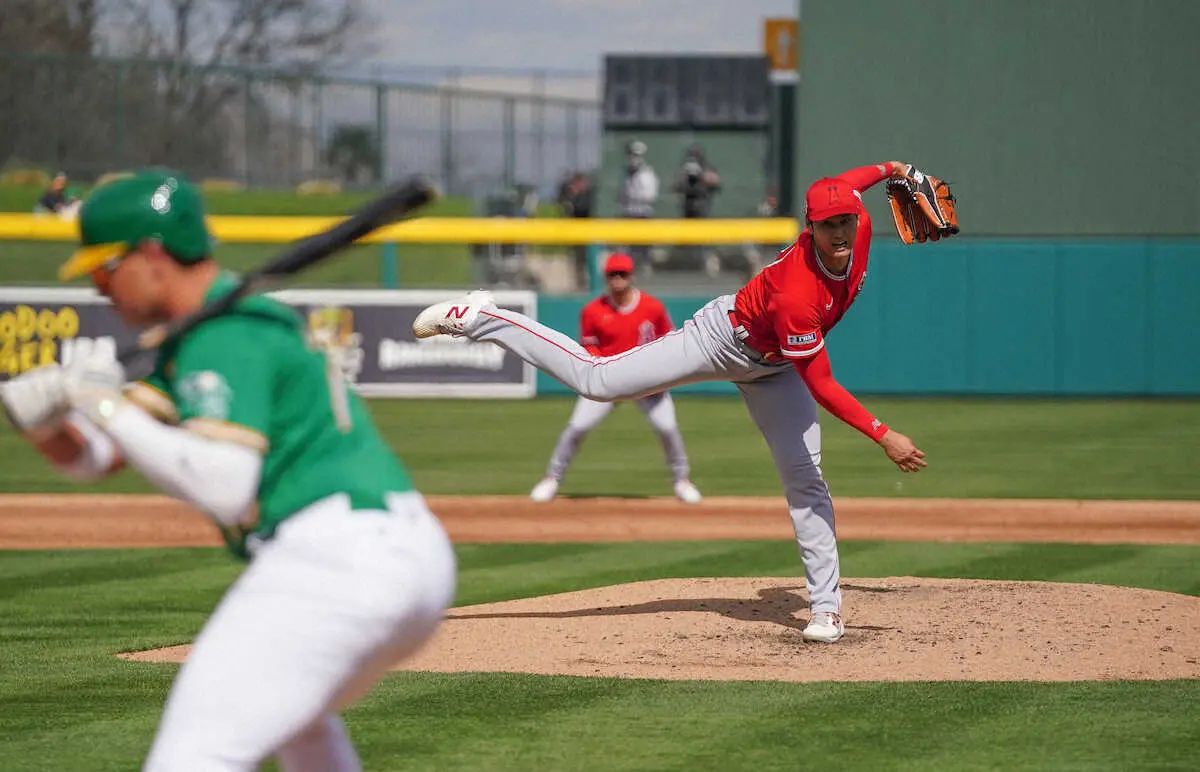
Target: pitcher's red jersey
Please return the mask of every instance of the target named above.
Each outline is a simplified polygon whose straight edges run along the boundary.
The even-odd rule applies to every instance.
[[[835,276],[816,257],[810,232],[806,229],[794,243],[781,252],[778,259],[767,266],[736,294],[735,308],[737,321],[748,334],[747,342],[764,353],[771,351],[792,359],[812,356],[824,347],[824,336],[841,319],[862,290],[866,278],[872,232],[871,217],[864,208],[860,214],[850,262],[842,276]],[[838,176],[850,181],[855,189],[855,195],[886,177],[889,171],[883,164],[852,170]]]

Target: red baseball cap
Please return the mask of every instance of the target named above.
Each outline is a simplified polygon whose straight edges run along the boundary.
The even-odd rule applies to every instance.
[[[629,255],[621,253],[614,253],[607,260],[604,271],[606,275],[616,272],[623,272],[632,274],[634,270],[633,260]]]
[[[862,211],[861,195],[844,178],[829,177],[818,180],[806,192],[806,218],[815,222],[839,215],[848,214],[859,215]]]

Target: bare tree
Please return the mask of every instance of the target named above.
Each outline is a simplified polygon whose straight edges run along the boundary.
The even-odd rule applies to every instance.
[[[209,166],[213,153],[228,149],[230,132],[243,133],[239,146],[246,157],[225,159],[252,171],[251,158],[262,162],[273,147],[273,112],[263,79],[230,68],[281,68],[298,76],[310,73],[336,60],[351,45],[365,41],[367,28],[358,0],[109,0],[116,4],[109,18],[134,33],[125,35],[117,48],[140,58],[170,62],[157,68],[154,92],[160,102],[153,130],[140,133],[138,144],[149,163],[177,164],[181,156]],[[120,24],[120,20],[141,20],[140,24]]]
[[[0,122],[0,163],[15,155],[37,163],[93,171],[138,164],[166,164],[205,174],[221,174],[278,158],[278,136],[295,133],[283,105],[298,93],[297,80],[285,84],[260,70],[286,71],[291,78],[303,78],[335,62],[348,50],[361,51],[368,42],[369,26],[357,0],[3,0],[4,12],[0,14],[0,110],[18,120]],[[119,55],[122,61],[93,58],[99,52]],[[32,59],[12,52],[44,55]]]
[[[92,52],[99,13],[98,0],[4,0],[4,11],[0,16],[0,50],[19,53],[87,54]]]
[[[93,52],[98,26],[101,0],[4,0],[4,9],[0,16],[0,51],[7,56],[0,64],[0,113],[6,117],[0,123],[0,166],[15,156],[53,155],[45,160],[55,162],[62,158],[62,141],[48,141],[54,134],[54,123],[64,119],[45,107],[47,95],[57,103],[74,103],[76,96],[86,96],[87,88],[78,81],[66,82],[40,65],[44,56],[87,56]]]
[[[111,5],[108,19],[133,33],[125,35],[128,54],[187,62],[204,67],[227,65],[245,65],[302,68],[328,64],[346,51],[350,43],[363,43],[368,27],[359,0],[102,0]]]

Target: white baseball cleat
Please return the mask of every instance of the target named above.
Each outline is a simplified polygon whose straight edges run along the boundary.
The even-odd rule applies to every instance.
[[[814,613],[809,623],[803,631],[802,636],[805,641],[815,642],[834,643],[840,640],[844,634],[844,626],[840,613],[824,611]]]
[[[688,480],[679,480],[674,485],[674,492],[676,497],[681,501],[688,504],[695,504],[701,502],[703,497],[697,487]]]
[[[419,339],[427,338],[442,334],[457,336],[463,335],[468,327],[474,322],[482,308],[494,303],[492,294],[485,290],[476,290],[456,299],[431,305],[419,313],[412,326],[415,337]]]
[[[548,502],[555,498],[559,487],[559,481],[552,477],[545,477],[532,490],[530,494],[531,501],[542,503]]]

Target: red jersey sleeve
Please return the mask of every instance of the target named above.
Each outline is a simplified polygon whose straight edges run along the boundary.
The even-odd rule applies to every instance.
[[[790,298],[779,300],[774,316],[775,330],[781,354],[790,359],[800,359],[810,357],[823,349],[824,342],[819,311],[813,304]]]
[[[891,172],[891,165],[889,161],[884,163],[856,168],[842,173],[838,177],[846,181],[859,191],[864,191],[890,176]]]
[[[829,412],[836,417],[877,442],[889,431],[888,427],[866,410],[867,409],[834,379],[827,352],[822,350],[813,356],[793,360],[794,365],[816,401]]]
[[[600,345],[599,330],[596,321],[596,310],[593,304],[588,303],[582,310],[580,320],[580,328],[581,332],[580,343],[589,353],[595,356],[600,356]]]

